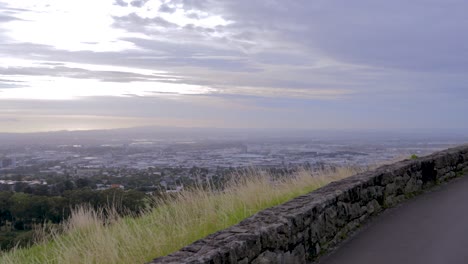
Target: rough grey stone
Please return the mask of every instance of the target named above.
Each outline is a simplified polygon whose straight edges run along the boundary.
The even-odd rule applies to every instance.
[[[334,182],[315,191],[292,200],[284,204],[262,211],[234,226],[204,238],[168,256],[155,259],[151,263],[218,263],[222,264],[233,263],[245,264],[250,263],[305,263],[306,259],[314,259],[328,249],[342,240],[351,232],[355,230],[370,216],[377,214],[385,208],[393,206],[429,187],[468,172],[468,146],[461,146],[415,160],[406,160],[390,165],[384,166],[373,171],[362,173],[340,181]]]

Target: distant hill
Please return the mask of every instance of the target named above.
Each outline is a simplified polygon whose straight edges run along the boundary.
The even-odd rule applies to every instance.
[[[453,138],[455,140],[468,139],[468,133],[438,130],[400,131],[372,131],[366,130],[362,131],[354,130],[299,130],[277,129],[241,129],[219,128],[197,128],[161,127],[151,126],[153,127],[139,127],[103,130],[61,131],[30,133],[0,133],[0,144],[16,145],[21,144],[94,144],[130,143],[136,140],[193,140],[206,140],[210,141],[221,140],[240,140],[245,141],[252,140],[256,141],[261,140],[279,140],[283,141],[298,140],[335,140],[339,142],[343,140],[347,141],[352,140],[359,141],[363,140],[367,141],[396,140],[416,140],[429,139],[434,140],[441,139],[445,140]]]

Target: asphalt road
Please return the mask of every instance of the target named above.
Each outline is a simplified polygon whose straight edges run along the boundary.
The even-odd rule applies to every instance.
[[[441,186],[435,190],[417,197],[383,213],[366,226],[354,236],[347,240],[335,251],[319,260],[320,264],[440,264],[468,264],[468,175]]]

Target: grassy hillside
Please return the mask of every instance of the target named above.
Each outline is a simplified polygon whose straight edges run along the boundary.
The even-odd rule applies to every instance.
[[[283,203],[293,198],[307,193],[328,183],[357,173],[358,169],[342,168],[332,172],[323,172],[316,174],[303,170],[287,179],[272,181],[272,177],[259,171],[251,171],[249,175],[244,175],[235,182],[231,182],[223,192],[196,190],[185,191],[177,194],[175,198],[165,202],[160,202],[159,206],[138,217],[120,217],[111,210],[97,211],[84,207],[76,209],[69,220],[61,226],[62,232],[48,232],[45,240],[30,248],[24,249],[16,249],[0,255],[0,263],[10,264],[29,263],[143,263],[159,256],[166,255],[210,234],[233,225],[263,209]]]

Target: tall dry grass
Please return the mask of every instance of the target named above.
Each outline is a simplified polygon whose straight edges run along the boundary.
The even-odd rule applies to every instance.
[[[143,263],[157,257],[166,255],[210,234],[233,225],[263,209],[283,203],[293,198],[307,193],[332,181],[338,180],[357,173],[363,170],[354,168],[340,168],[335,171],[323,171],[317,174],[303,169],[290,177],[272,181],[273,177],[258,170],[252,170],[246,175],[239,175],[222,191],[207,190],[202,188],[198,188],[181,192],[177,194],[171,199],[159,202],[158,206],[137,217],[120,217],[112,210],[104,210],[97,211],[84,206],[75,209],[68,221],[64,222],[60,228],[61,232],[48,232],[42,242],[28,249],[15,249],[0,256],[0,263],[10,264],[25,263],[68,263],[72,264],[95,263]]]

